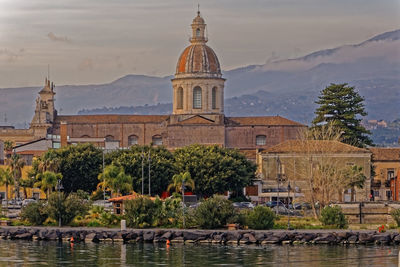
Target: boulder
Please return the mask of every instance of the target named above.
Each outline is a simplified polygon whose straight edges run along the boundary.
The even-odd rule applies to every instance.
[[[149,231],[145,231],[143,234],[143,240],[146,242],[153,242],[155,233],[153,233],[155,232],[151,230]]]
[[[380,234],[376,234],[372,236],[373,239],[376,244],[384,244],[386,245],[390,243],[391,242],[390,233],[384,233]]]
[[[172,236],[172,234],[169,230],[168,232],[166,232],[160,237],[160,241],[165,242],[168,240],[170,240]]]
[[[200,231],[184,231],[183,234],[184,240],[189,240],[198,241],[207,239],[208,236],[207,233]]]
[[[321,233],[323,234],[319,234],[312,242],[316,244],[336,244],[337,242],[336,236],[332,233]]]
[[[32,239],[33,234],[28,232],[20,234],[17,234],[15,237],[15,239],[30,240]]]
[[[358,242],[362,244],[373,243],[375,241],[374,237],[374,233],[360,233],[358,237]]]

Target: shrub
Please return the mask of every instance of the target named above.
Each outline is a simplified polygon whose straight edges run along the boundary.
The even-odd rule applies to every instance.
[[[249,228],[257,230],[271,229],[274,226],[275,214],[269,207],[262,206],[258,206],[253,209],[253,210],[249,212],[247,216],[247,220]]]
[[[323,208],[321,212],[320,221],[325,225],[333,226],[337,228],[345,228],[347,225],[347,221],[340,207],[338,206],[327,206]]]
[[[391,213],[392,218],[394,219],[397,224],[398,227],[400,227],[400,209],[395,209],[397,210],[393,210]]]
[[[156,204],[152,200],[147,197],[140,197],[135,199],[126,201],[124,202],[125,210],[125,215],[128,227],[135,227],[144,228],[149,227],[153,225],[154,215],[157,209]]]
[[[45,220],[46,220],[48,216],[45,209],[44,202],[34,202],[30,203],[26,206],[22,208],[21,213],[21,219],[26,220],[30,223],[34,225],[42,225]]]
[[[201,228],[209,229],[220,228],[226,225],[229,219],[235,215],[235,211],[232,202],[220,196],[215,196],[204,201],[198,206],[194,212],[194,215],[197,225]]]
[[[89,209],[89,203],[74,193],[72,193],[67,196],[63,193],[54,192],[50,196],[48,202],[46,210],[50,218],[55,219],[53,220],[58,221],[61,215],[61,220],[63,225],[69,224],[76,216],[80,215],[82,216],[86,214]]]

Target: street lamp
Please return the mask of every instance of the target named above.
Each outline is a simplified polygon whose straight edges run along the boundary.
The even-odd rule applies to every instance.
[[[61,179],[58,179],[56,189],[58,190],[59,202],[59,208],[58,206],[59,212],[59,226],[60,228],[62,224],[61,221],[61,198],[60,191],[64,189],[64,188],[61,182]]]
[[[290,222],[290,205],[289,207],[290,201],[290,191],[291,189],[290,182],[289,180],[287,188],[288,192],[288,202],[287,200],[288,206],[288,224],[287,229],[289,230],[291,229]]]
[[[182,188],[181,186],[182,192],[182,207],[183,209],[182,208],[183,218],[183,228],[185,228],[185,199],[184,201],[185,193],[185,180],[183,180],[182,183]]]

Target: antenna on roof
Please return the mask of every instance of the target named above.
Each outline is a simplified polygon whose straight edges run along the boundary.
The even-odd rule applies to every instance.
[[[48,72],[47,79],[50,80],[50,64],[48,64]]]
[[[198,9],[197,14],[200,15],[200,6],[198,2]]]

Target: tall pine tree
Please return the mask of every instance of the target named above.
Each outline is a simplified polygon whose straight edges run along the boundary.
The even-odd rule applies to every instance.
[[[314,102],[320,106],[315,111],[316,116],[312,122],[312,127],[317,128],[326,123],[330,123],[342,133],[342,142],[359,147],[365,147],[368,145],[372,145],[372,141],[369,137],[370,132],[361,125],[361,117],[367,115],[367,114],[364,108],[364,98],[362,97],[356,92],[354,87],[349,86],[345,83],[343,84],[332,84],[320,92],[319,100]]]

